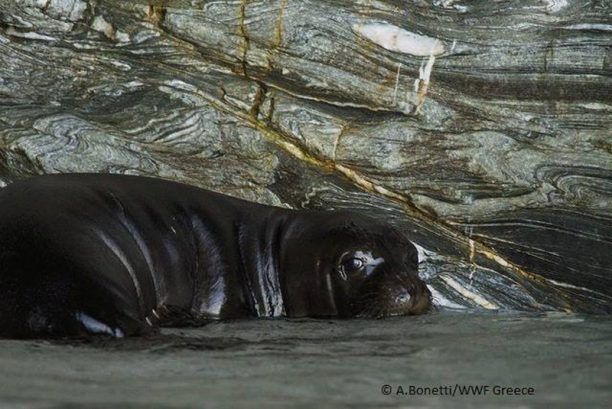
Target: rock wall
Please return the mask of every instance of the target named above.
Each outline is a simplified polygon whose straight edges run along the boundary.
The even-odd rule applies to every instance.
[[[186,1],[0,0],[0,186],[34,174],[60,172],[108,172],[153,175],[193,184],[254,201],[296,208],[356,208],[398,224],[421,248],[422,270],[439,305],[460,308],[551,310],[609,312],[612,306],[612,204],[612,81],[611,76],[612,8],[609,2],[569,0],[476,2],[445,0],[300,0]]]

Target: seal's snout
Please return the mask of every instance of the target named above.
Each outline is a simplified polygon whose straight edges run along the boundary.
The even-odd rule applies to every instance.
[[[404,274],[406,275],[397,275],[395,280],[387,280],[384,303],[386,307],[379,316],[412,315],[418,315],[428,312],[431,306],[431,295],[426,285],[418,278],[413,275]]]
[[[390,266],[386,266],[364,283],[360,292],[360,300],[356,304],[358,311],[356,315],[364,317],[380,318],[389,316],[410,315],[416,315],[423,314],[429,311],[431,307],[431,295],[425,283],[420,279],[416,273],[400,272]]]

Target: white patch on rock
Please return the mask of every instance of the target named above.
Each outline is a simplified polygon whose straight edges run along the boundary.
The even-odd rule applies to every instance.
[[[52,41],[56,41],[57,38],[45,35],[39,34],[35,32],[22,32],[18,31],[11,27],[10,27],[5,30],[8,35],[16,37],[24,38],[34,40]]]
[[[445,50],[443,45],[440,40],[430,37],[410,32],[399,27],[386,23],[370,23],[368,24],[354,24],[352,28],[355,32],[373,42],[390,51],[414,55],[415,56],[422,56],[441,55]]]
[[[117,31],[116,33],[116,37],[117,41],[122,42],[129,42],[130,40],[130,38],[128,34],[122,31]]]
[[[590,23],[581,23],[579,24],[574,24],[564,27],[564,29],[571,30],[588,30],[599,31],[612,32],[612,25],[608,24]]]
[[[25,4],[27,6],[33,6],[41,9],[46,7],[50,0],[31,0],[30,2],[26,1]]]
[[[544,0],[544,3],[546,3],[546,11],[548,12],[555,13],[566,7],[568,4],[567,0]]]
[[[435,62],[435,57],[433,53],[432,53],[426,63],[422,64],[421,65],[419,69],[419,79],[423,81],[427,84],[429,84],[431,74],[434,62]]]
[[[38,1],[37,7],[46,8],[48,14],[52,16],[68,20],[74,22],[81,20],[87,8],[87,2],[80,0],[50,0],[45,1]]]
[[[180,80],[175,79],[168,81],[169,80],[164,81],[164,84],[177,89],[192,92],[197,92],[197,87],[193,85]]]
[[[432,302],[436,305],[447,308],[454,309],[466,309],[466,307],[449,300],[445,297],[433,287],[430,285],[426,285],[430,291],[432,299]]]
[[[467,6],[459,4],[456,4],[457,0],[435,0],[433,3],[434,6],[441,7],[445,9],[453,9],[463,13],[467,12]]]
[[[144,83],[140,81],[134,80],[135,81],[131,81],[124,84],[125,87],[128,88],[132,89],[133,88],[139,88],[143,86],[144,84]]]
[[[587,288],[573,285],[571,284],[566,283],[557,281],[550,279],[546,280],[556,286],[573,289],[583,290],[584,291],[593,292],[593,291]]]
[[[394,89],[393,96],[393,103],[395,106],[397,99],[397,94],[401,69],[402,64],[400,63],[399,62],[396,76]]]
[[[94,19],[91,26],[93,30],[100,32],[104,34],[109,38],[114,38],[114,34],[115,30],[113,26],[105,20],[103,16],[98,15]]]
[[[499,307],[478,294],[468,289],[452,278],[450,276],[441,274],[439,277],[450,287],[456,291],[464,297],[471,300],[478,305],[486,309],[493,310],[499,309]]]
[[[125,63],[115,60],[111,60],[110,63],[114,66],[123,71],[129,71],[131,70],[131,66]]]
[[[103,16],[98,15],[94,19],[91,26],[93,30],[103,33],[105,36],[113,41],[122,42],[129,42],[130,38],[128,34],[124,32],[118,30],[110,23],[105,20]]]

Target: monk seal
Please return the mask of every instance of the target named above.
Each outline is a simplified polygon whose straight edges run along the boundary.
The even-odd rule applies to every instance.
[[[405,236],[389,225],[352,211],[316,211],[292,210],[257,204],[180,183],[147,177],[104,174],[64,174],[40,176],[11,184],[0,191],[0,337],[43,337],[105,334],[117,337],[147,334],[163,325],[199,325],[209,320],[254,317],[376,317],[425,313],[430,306],[430,292],[417,275],[417,249]]]

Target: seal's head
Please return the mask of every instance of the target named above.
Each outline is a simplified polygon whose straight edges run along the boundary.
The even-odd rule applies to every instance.
[[[280,259],[281,283],[286,314],[291,317],[303,316],[320,317],[380,317],[398,315],[422,314],[431,308],[430,293],[425,284],[418,276],[417,268],[418,260],[416,247],[392,226],[355,212],[314,212],[304,213],[289,224]]]

